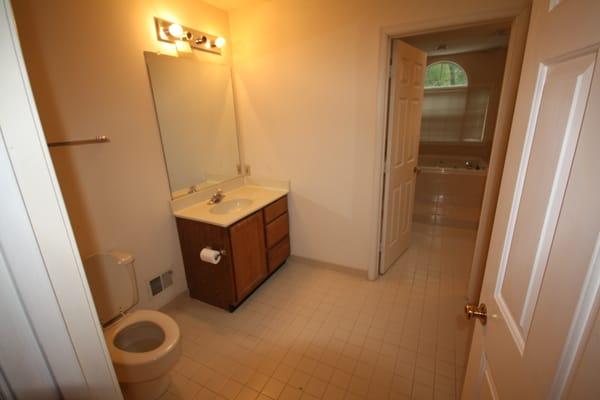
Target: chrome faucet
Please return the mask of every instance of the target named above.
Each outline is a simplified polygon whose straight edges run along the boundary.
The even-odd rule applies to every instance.
[[[225,195],[222,190],[223,189],[217,189],[216,193],[212,195],[208,203],[209,204],[216,204],[221,202],[225,196]]]

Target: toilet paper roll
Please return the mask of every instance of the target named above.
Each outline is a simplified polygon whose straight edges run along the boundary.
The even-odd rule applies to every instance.
[[[217,250],[215,250],[208,248],[203,248],[200,253],[200,259],[205,262],[213,264],[217,264],[220,262],[221,258],[221,252]]]

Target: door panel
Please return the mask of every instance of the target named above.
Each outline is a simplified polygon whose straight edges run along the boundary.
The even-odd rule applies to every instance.
[[[405,158],[406,162],[416,165],[417,161],[420,132],[422,107],[422,98],[418,100],[411,100],[410,102],[408,118],[408,126],[407,131],[409,134],[405,136],[406,145],[405,146]],[[415,69],[421,74],[422,69]],[[421,86],[421,90],[423,90],[423,86]],[[414,89],[418,91],[418,88]]]
[[[382,254],[380,272],[385,272],[398,257],[407,249],[409,244],[414,200],[415,174],[414,170],[417,163],[423,93],[423,77],[427,54],[399,40],[394,41],[391,90],[390,97],[390,114],[388,132],[387,154],[383,220],[382,227]]]
[[[399,233],[400,237],[405,237],[410,235],[410,231],[412,223],[412,213],[414,201],[414,190],[415,184],[414,180],[409,180],[404,183],[402,190],[403,194],[402,199],[400,206],[401,211],[400,218],[400,222]]]
[[[401,214],[400,209],[401,207],[403,194],[402,187],[399,186],[393,189],[390,211],[390,220],[388,226],[388,234],[389,246],[394,246],[397,242],[399,238],[400,227],[401,219]]]
[[[509,253],[506,261],[501,263],[496,296],[507,321],[510,325],[517,344],[522,351],[529,329],[549,255],[550,247],[558,221],[558,215],[562,203],[568,176],[571,167],[584,113],[585,104],[589,93],[595,57],[592,53],[550,65],[542,65],[538,79],[540,83],[539,106],[532,109],[529,121],[534,121],[529,132],[531,146],[524,157],[521,171],[522,187],[512,235],[508,237],[505,247]]]
[[[401,128],[402,131],[406,131],[406,126],[408,118],[408,99],[402,98],[397,100],[397,106],[395,118],[395,126]],[[393,168],[399,168],[403,166],[405,157],[404,156],[405,149],[404,144],[404,138],[399,138],[399,140],[393,140],[392,143],[394,149],[391,160]]]
[[[600,276],[598,256],[600,224],[600,182],[598,178],[600,142],[600,79],[596,73],[600,35],[597,22],[600,18],[600,2],[593,0],[574,0],[551,3],[547,0],[534,1],[528,41],[487,263],[481,298],[489,307],[486,327],[476,324],[462,398],[525,398],[529,399],[560,398],[568,392],[574,372],[585,355],[584,350],[598,311]]]

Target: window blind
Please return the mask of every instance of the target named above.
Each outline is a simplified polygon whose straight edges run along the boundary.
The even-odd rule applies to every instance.
[[[472,142],[479,143],[484,141],[485,122],[489,100],[489,89],[484,87],[474,88],[466,88],[438,89],[426,89],[423,103],[422,118],[421,141],[426,142],[440,142],[451,143]]]

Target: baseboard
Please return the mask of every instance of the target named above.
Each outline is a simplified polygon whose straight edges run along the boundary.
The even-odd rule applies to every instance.
[[[159,311],[162,311],[168,308],[174,304],[180,303],[179,302],[183,299],[185,299],[190,298],[189,293],[187,286],[184,290],[179,293],[175,294],[172,299],[163,305],[159,308]]]
[[[301,263],[307,265],[315,267],[322,268],[353,275],[355,276],[359,276],[363,278],[367,277],[367,270],[361,270],[347,266],[342,265],[319,260],[295,255],[291,255],[288,260],[291,261],[296,261]]]

